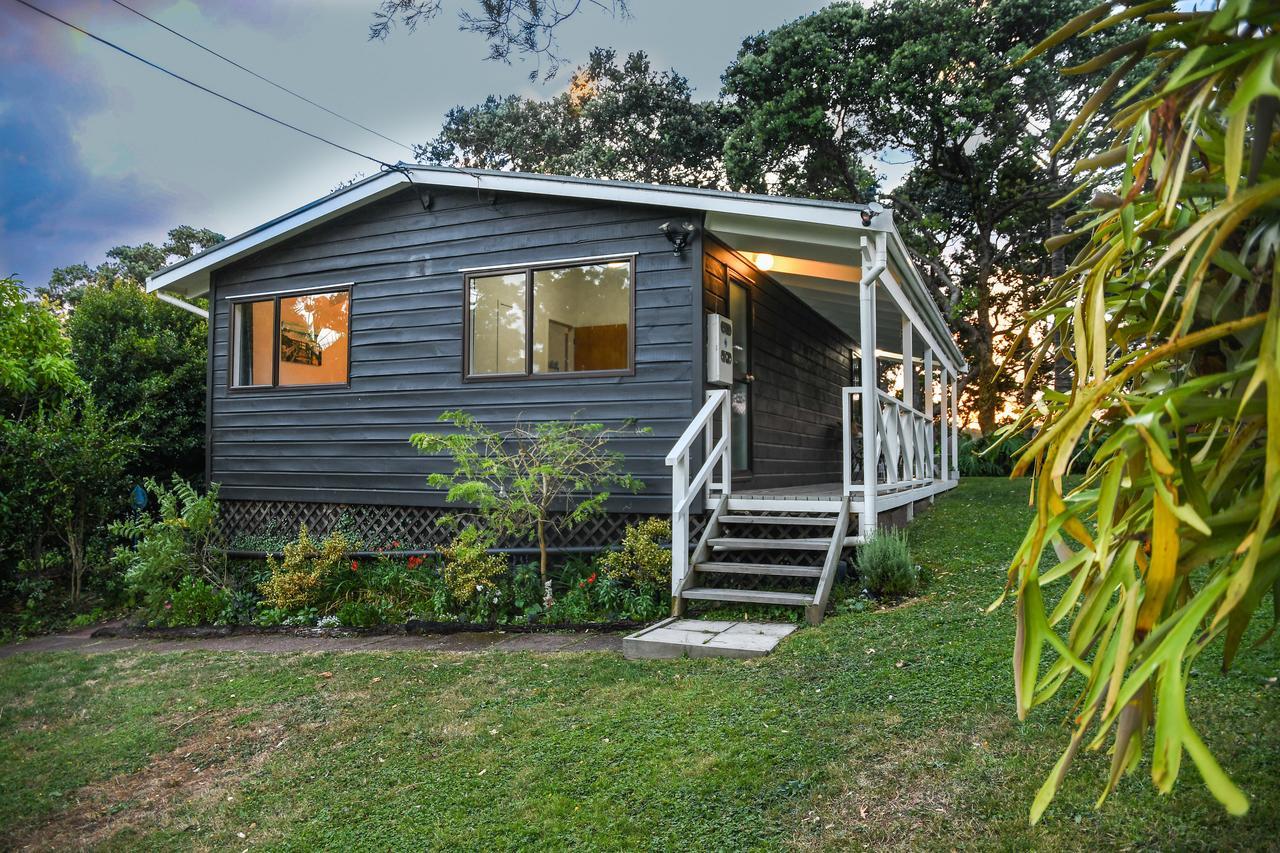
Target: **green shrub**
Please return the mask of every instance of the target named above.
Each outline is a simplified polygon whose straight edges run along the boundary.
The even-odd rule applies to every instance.
[[[185,578],[194,577],[225,591],[230,587],[222,539],[218,524],[218,485],[213,483],[203,495],[175,474],[170,489],[151,479],[145,481],[148,489],[156,496],[157,518],[145,512],[135,514],[132,518],[114,523],[109,528],[112,534],[132,540],[132,545],[118,548],[112,561],[122,569],[126,588],[133,598],[154,616],[161,616],[164,604]]]
[[[603,511],[613,486],[637,492],[645,485],[625,470],[624,454],[607,448],[611,439],[622,434],[648,434],[649,428],[634,428],[633,421],[616,430],[599,423],[580,423],[575,420],[517,424],[507,432],[495,432],[464,411],[446,411],[437,420],[454,425],[456,432],[414,433],[409,442],[420,451],[429,454],[449,454],[456,465],[452,474],[434,473],[427,479],[430,487],[447,490],[447,500],[472,507],[488,534],[496,539],[518,538],[538,544],[540,575],[549,600],[551,583],[548,532],[572,530]]]
[[[228,592],[199,578],[188,575],[182,578],[166,606],[163,621],[168,626],[192,626],[213,624],[221,621],[231,602],[231,597]]]
[[[669,519],[658,517],[650,517],[637,524],[628,524],[625,529],[621,549],[602,554],[598,562],[601,573],[610,580],[629,582],[640,587],[658,587],[669,586],[671,579],[671,553],[663,543],[670,543],[671,525]]]
[[[981,476],[1009,476],[1013,469],[1014,459],[1027,440],[1021,436],[1013,436],[1000,443],[998,435],[982,436],[973,436],[963,433],[959,437],[958,451],[956,465],[960,475],[964,477]]]
[[[877,531],[866,543],[857,548],[857,568],[859,577],[865,589],[871,594],[880,598],[904,596],[916,592],[922,584],[921,570],[911,560],[905,531]]]
[[[343,603],[338,609],[336,615],[341,625],[349,627],[374,627],[401,621],[401,616],[390,602],[377,600],[354,600]]]

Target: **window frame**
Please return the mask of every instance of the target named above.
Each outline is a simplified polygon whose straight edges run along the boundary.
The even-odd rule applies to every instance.
[[[249,294],[228,298],[229,307],[227,324],[228,338],[227,391],[234,394],[260,392],[350,388],[352,355],[351,338],[351,322],[354,306],[354,283],[349,282],[338,285]],[[279,385],[280,343],[280,305],[283,298],[339,293],[346,292],[348,301],[345,335],[348,349],[346,373],[343,381],[339,382],[299,385]],[[238,385],[234,382],[237,368],[235,347],[237,330],[236,314],[238,305],[258,302],[272,302],[273,310],[271,384]]]
[[[462,296],[463,331],[461,373],[463,382],[540,381],[563,379],[634,376],[636,371],[635,351],[638,330],[636,324],[637,256],[635,252],[594,257],[567,259],[489,267],[471,268],[463,271]],[[561,371],[537,373],[533,370],[534,336],[534,273],[541,271],[610,264],[627,262],[629,279],[627,367],[619,369]],[[524,373],[472,374],[470,364],[472,333],[470,298],[473,279],[521,274],[525,275],[525,338]]]

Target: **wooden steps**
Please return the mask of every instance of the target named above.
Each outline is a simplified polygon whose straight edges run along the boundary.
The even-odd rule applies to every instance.
[[[804,606],[807,620],[812,624],[820,623],[842,553],[847,547],[862,543],[862,537],[847,535],[858,528],[852,524],[849,497],[834,500],[750,495],[725,497],[718,503],[690,560],[689,570],[675,600],[674,615],[683,615],[686,601],[726,602],[762,605]],[[812,565],[814,552],[825,555],[819,565]],[[812,535],[827,528],[829,535]]]

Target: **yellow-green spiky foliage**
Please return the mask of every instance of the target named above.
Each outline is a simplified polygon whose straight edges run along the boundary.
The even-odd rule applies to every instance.
[[[1110,748],[1113,761],[1099,804],[1122,775],[1136,769],[1151,732],[1151,779],[1162,793],[1173,789],[1184,750],[1211,791],[1231,814],[1245,813],[1249,803],[1192,727],[1185,701],[1190,666],[1207,644],[1224,634],[1224,666],[1237,654],[1247,625],[1280,577],[1280,280],[1275,259],[1280,236],[1280,160],[1275,118],[1280,87],[1280,3],[1233,0],[1202,12],[1169,3],[1105,4],[1075,19],[1028,54],[1034,56],[1066,40],[1124,23],[1146,25],[1143,35],[1063,74],[1110,73],[1058,145],[1071,146],[1073,129],[1095,110],[1113,111],[1114,148],[1076,165],[1092,203],[1049,248],[1080,247],[1044,309],[1029,319],[1028,328],[1049,329],[1035,358],[1052,357],[1059,342],[1074,374],[1070,393],[1045,392],[1013,428],[1031,438],[1019,458],[1017,474],[1032,473],[1035,519],[1009,570],[1009,586],[1016,594],[1015,690],[1020,718],[1070,684],[1081,685],[1070,742],[1033,803],[1030,819],[1037,820],[1052,799],[1079,748]],[[1091,453],[1083,482],[1064,480],[1075,455]]]

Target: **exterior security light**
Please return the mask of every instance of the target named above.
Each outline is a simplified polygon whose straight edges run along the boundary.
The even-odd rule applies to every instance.
[[[775,259],[773,255],[766,253],[758,253],[755,257],[755,264],[760,271],[766,272],[773,268]]]

